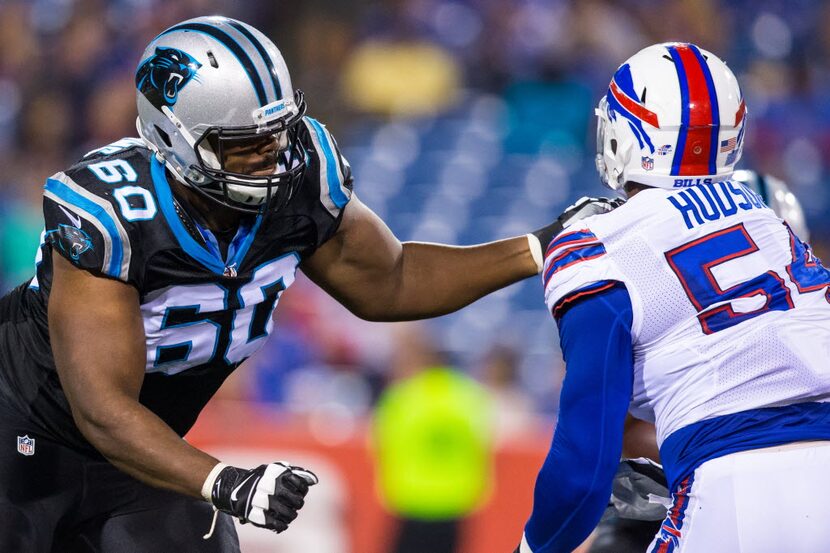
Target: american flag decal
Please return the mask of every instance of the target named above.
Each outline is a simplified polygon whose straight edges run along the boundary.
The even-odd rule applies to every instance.
[[[724,153],[732,151],[736,147],[737,141],[737,137],[733,137],[727,140],[721,141],[720,146],[720,153]]]

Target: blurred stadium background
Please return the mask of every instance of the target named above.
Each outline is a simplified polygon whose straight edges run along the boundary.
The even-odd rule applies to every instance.
[[[31,277],[41,227],[40,197],[43,180],[93,148],[135,133],[134,70],[146,42],[169,25],[196,15],[217,14],[238,18],[263,30],[283,50],[296,87],[304,89],[311,114],[329,126],[354,170],[356,192],[403,239],[468,244],[524,233],[547,222],[580,195],[604,195],[595,172],[593,108],[619,63],[647,44],[669,40],[693,41],[723,57],[738,75],[750,110],[747,145],[742,165],[784,178],[803,202],[818,255],[830,255],[830,34],[830,3],[810,0],[615,0],[304,0],[300,2],[209,0],[0,0],[0,280],[5,290]],[[312,551],[324,553],[383,553],[395,526],[376,497],[368,425],[386,383],[429,364],[437,352],[483,384],[492,398],[493,474],[482,508],[466,523],[459,551],[482,553],[512,551],[528,513],[532,482],[549,442],[563,370],[554,326],[543,306],[540,283],[534,278],[492,295],[462,312],[427,323],[383,325],[360,322],[301,277],[280,303],[274,336],[264,350],[229,381],[190,439],[221,455],[259,463],[267,452],[319,470],[327,485],[312,493],[309,509],[283,538],[244,532],[248,551]]]

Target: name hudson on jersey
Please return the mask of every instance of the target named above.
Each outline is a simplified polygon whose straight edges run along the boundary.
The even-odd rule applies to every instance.
[[[679,210],[688,229],[701,225],[706,221],[713,221],[733,215],[740,210],[749,210],[763,208],[765,205],[759,195],[742,184],[729,181],[714,183],[707,183],[682,190],[668,197],[668,201]]]

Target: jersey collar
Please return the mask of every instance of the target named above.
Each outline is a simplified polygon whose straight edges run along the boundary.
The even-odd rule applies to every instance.
[[[242,225],[234,240],[228,252],[228,260],[222,259],[217,248],[210,247],[210,240],[206,240],[206,245],[202,245],[188,232],[176,211],[174,205],[174,198],[167,179],[164,166],[154,155],[151,161],[151,175],[162,212],[169,226],[181,247],[187,254],[206,268],[219,275],[236,274],[255,237],[263,219],[262,213],[258,215],[252,225]]]

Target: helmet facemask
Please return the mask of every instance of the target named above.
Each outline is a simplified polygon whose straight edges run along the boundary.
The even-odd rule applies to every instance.
[[[296,111],[288,117],[271,121],[264,125],[254,125],[243,127],[227,127],[215,126],[207,127],[193,145],[196,162],[187,173],[189,184],[203,194],[233,209],[245,212],[276,211],[283,208],[290,200],[303,178],[305,167],[306,151],[299,138],[299,130],[306,107],[301,90],[296,92]],[[231,170],[226,167],[227,158],[226,151],[229,147],[251,140],[260,140],[270,135],[278,144],[274,173],[269,175],[255,175]]]
[[[624,181],[620,168],[624,168],[626,160],[621,159],[621,147],[617,135],[614,121],[612,121],[606,97],[603,96],[595,110],[597,118],[597,152],[595,161],[597,170],[604,185],[616,191],[623,189]]]

